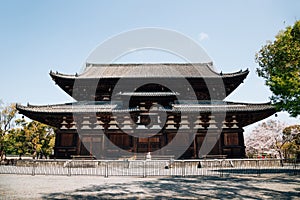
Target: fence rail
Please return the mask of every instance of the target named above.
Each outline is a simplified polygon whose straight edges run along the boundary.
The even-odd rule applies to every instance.
[[[224,176],[232,174],[252,174],[258,176],[262,174],[269,173],[273,174],[280,173],[299,174],[300,170],[300,165],[296,162],[290,162],[288,163],[278,159],[222,159],[200,160],[175,160],[172,159],[168,160],[19,160],[13,163],[13,165],[0,165],[0,174],[15,174],[38,175],[54,175],[77,176],[81,175],[110,177],[111,176],[136,176],[140,177],[159,176],[202,176],[211,175]]]

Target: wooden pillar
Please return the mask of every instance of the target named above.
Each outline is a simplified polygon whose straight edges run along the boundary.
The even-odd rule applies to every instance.
[[[109,124],[111,120],[110,116],[104,115],[101,118],[101,120],[103,123],[104,132],[102,138],[101,150],[102,154],[101,152],[101,156],[103,159],[106,155],[106,142],[109,142],[107,141],[106,141],[109,136],[108,130],[110,126],[110,124]]]
[[[138,152],[137,146],[137,142],[138,138],[134,137],[132,137],[133,143],[133,152],[136,153]]]
[[[164,128],[161,130],[161,135],[162,133],[161,137],[162,139],[161,143],[162,143],[160,148],[161,148],[167,145],[168,143],[168,137],[167,133]],[[165,150],[161,153],[163,154],[167,154],[166,150]]]
[[[148,140],[147,145],[147,152],[151,152],[151,147],[150,138],[148,136],[147,142]]]
[[[241,128],[238,134],[239,144],[241,148],[240,150],[241,156],[242,158],[246,157],[245,146],[244,141],[244,137],[243,132],[245,131]]]
[[[219,141],[220,145],[220,155],[224,155],[223,149],[224,145],[224,132],[222,131],[220,135]]]
[[[79,155],[80,155],[81,149],[81,140],[78,133],[77,132],[76,130],[77,139],[76,150],[76,154]]]
[[[197,148],[196,139],[197,135],[196,133],[193,141],[193,157],[196,158],[197,158]]]
[[[60,145],[60,141],[61,135],[59,134],[61,134],[59,129],[56,129],[55,134],[55,139],[54,154],[54,158],[59,158],[58,152],[59,152],[58,146],[59,147]]]

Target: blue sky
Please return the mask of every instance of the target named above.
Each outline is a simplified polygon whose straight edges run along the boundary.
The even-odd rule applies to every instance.
[[[273,40],[278,31],[300,19],[300,1],[279,1],[262,0],[246,1],[215,1],[130,1],[94,1],[58,0],[40,1],[36,0],[18,1],[14,0],[8,1],[1,0],[0,5],[0,54],[1,64],[0,71],[1,81],[0,88],[1,94],[0,98],[6,103],[15,102],[25,104],[29,102],[33,104],[53,104],[73,101],[70,97],[54,84],[49,75],[50,70],[73,74],[80,71],[91,51],[97,46],[109,38],[122,32],[145,27],[155,27],[175,30],[191,38],[201,45],[208,53],[219,71],[232,72],[247,68],[251,71],[245,82],[226,100],[245,102],[267,102],[271,93],[264,85],[264,81],[256,75],[255,70],[258,66],[255,62],[255,54],[267,40]],[[278,118],[294,124],[294,119],[288,118],[286,114],[279,114]],[[164,60],[164,56],[152,56],[153,62],[165,62],[171,60]],[[136,59],[141,61],[141,54],[137,54]],[[149,59],[146,51],[142,56]],[[134,63],[134,56],[130,57]]]

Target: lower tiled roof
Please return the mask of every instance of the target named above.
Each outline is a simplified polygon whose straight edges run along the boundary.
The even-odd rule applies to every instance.
[[[20,113],[26,112],[43,113],[53,113],[57,114],[72,113],[93,113],[97,112],[101,113],[114,112],[129,112],[140,111],[139,108],[124,108],[117,104],[113,104],[108,102],[104,103],[86,102],[78,102],[74,103],[63,104],[49,105],[44,105],[40,106],[30,105],[25,106],[21,105],[17,105],[17,109],[18,109]],[[214,102],[210,104],[206,102],[207,103],[189,104],[173,104],[168,108],[159,108],[158,111],[173,112],[249,112],[254,111],[275,110],[274,106],[268,103],[258,104],[235,103],[231,102],[219,101],[221,102]]]
[[[133,96],[152,97],[169,96],[176,96],[181,94],[177,92],[121,92],[117,94],[120,96]]]
[[[172,109],[173,111],[182,112],[240,112],[257,111],[261,111],[265,110],[276,109],[272,105],[268,103],[258,104],[235,103],[232,102],[221,102],[218,104],[215,103],[211,104],[174,104],[172,105]]]

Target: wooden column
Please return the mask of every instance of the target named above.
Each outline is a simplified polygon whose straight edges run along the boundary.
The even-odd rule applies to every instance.
[[[245,147],[244,140],[244,135],[243,134],[244,130],[241,128],[239,133],[238,134],[239,140],[239,144],[241,148],[240,150],[241,156],[242,158],[246,157]]]
[[[197,158],[197,150],[196,137],[197,137],[195,134],[195,137],[193,141],[193,157],[196,158]]]

